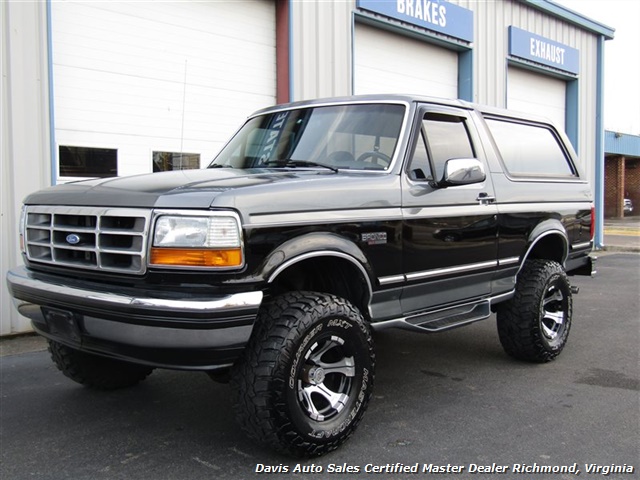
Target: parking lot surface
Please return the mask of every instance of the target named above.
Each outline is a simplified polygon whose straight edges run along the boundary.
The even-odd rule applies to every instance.
[[[494,318],[442,334],[418,335],[402,331],[387,331],[376,334],[377,364],[374,395],[365,418],[354,435],[340,450],[314,460],[299,460],[277,455],[245,438],[234,423],[228,385],[213,383],[205,374],[157,370],[147,380],[135,388],[108,393],[89,390],[73,383],[56,370],[39,340],[27,339],[36,346],[23,353],[5,340],[1,344],[0,479],[137,479],[315,478],[384,479],[407,478],[514,478],[557,479],[576,478],[574,472],[548,473],[525,469],[556,465],[580,470],[579,478],[640,479],[640,317],[640,254],[614,253],[599,258],[597,278],[571,277],[581,292],[574,297],[574,317],[568,346],[556,361],[542,366],[514,361],[503,353],[496,331]],[[626,469],[603,477],[602,473],[586,473],[590,465]],[[443,467],[444,473],[435,473],[434,467]],[[407,471],[417,464],[419,473]]]

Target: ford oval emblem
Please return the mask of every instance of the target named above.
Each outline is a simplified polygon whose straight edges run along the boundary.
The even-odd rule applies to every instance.
[[[70,234],[66,236],[66,240],[68,244],[75,245],[77,245],[80,241],[81,240],[78,234]]]

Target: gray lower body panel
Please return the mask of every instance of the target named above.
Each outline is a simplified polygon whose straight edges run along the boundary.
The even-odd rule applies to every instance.
[[[31,319],[35,330],[49,339],[88,352],[152,366],[181,369],[212,369],[230,366],[242,351],[250,336],[262,298],[262,292],[244,292],[236,294],[213,295],[208,298],[167,299],[141,296],[73,286],[46,276],[38,277],[22,266],[7,273],[7,282],[17,309],[21,314]]]

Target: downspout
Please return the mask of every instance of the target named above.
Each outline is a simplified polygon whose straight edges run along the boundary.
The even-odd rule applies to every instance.
[[[48,70],[47,72],[49,104],[49,129],[50,151],[50,158],[51,166],[50,179],[51,185],[56,185],[57,181],[57,166],[56,157],[57,159],[55,132],[54,96],[53,73],[53,59],[52,28],[51,0],[47,0],[46,5],[47,41]]]
[[[290,19],[291,13],[291,5],[290,0],[278,0],[276,4],[276,104],[291,102],[291,59],[292,55],[291,48],[291,23]]]
[[[289,89],[288,102],[293,102],[295,97],[294,96],[294,59],[294,47],[293,49],[294,42],[293,19],[292,21],[293,9],[293,0],[288,0],[288,49],[289,54],[288,63]]]
[[[356,94],[355,85],[355,26],[356,20],[355,9],[351,14],[351,22],[350,29],[351,27],[350,42],[350,77],[351,75],[350,95]]]
[[[595,235],[594,242],[596,250],[604,248],[604,237],[603,233],[604,227],[604,153],[604,45],[605,39],[602,35],[598,38],[597,51],[596,95],[596,147],[595,170]]]

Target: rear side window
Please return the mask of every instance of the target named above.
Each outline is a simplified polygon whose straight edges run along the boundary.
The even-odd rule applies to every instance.
[[[556,176],[576,176],[575,170],[553,131],[545,126],[510,122],[502,120],[487,118],[486,121],[495,141],[507,171],[511,174],[517,176],[539,176],[543,175]]]

